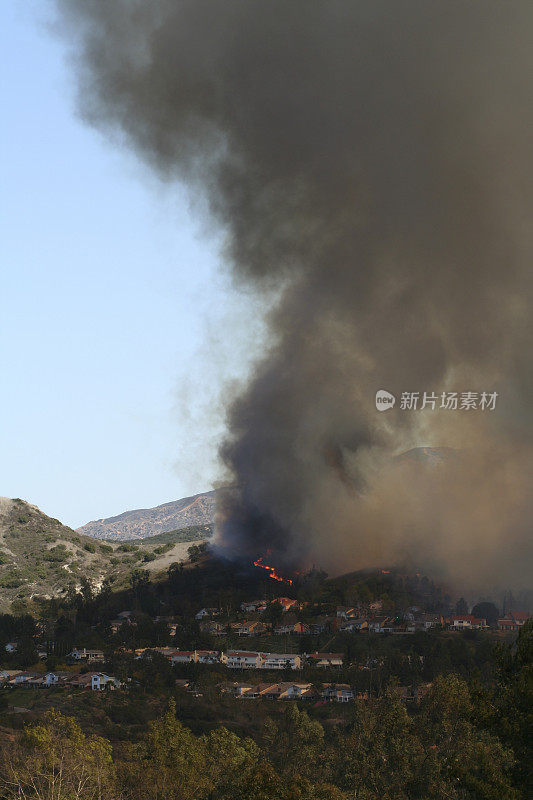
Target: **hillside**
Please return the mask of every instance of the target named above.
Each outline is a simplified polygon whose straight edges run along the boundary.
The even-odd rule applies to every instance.
[[[195,526],[209,526],[213,523],[215,508],[215,491],[210,491],[163,504],[153,508],[132,510],[124,512],[116,516],[89,522],[78,529],[79,533],[95,538],[111,541],[122,541],[136,539],[143,539],[165,533],[191,528]]]
[[[8,611],[14,601],[56,597],[64,594],[70,587],[79,588],[83,579],[88,579],[96,591],[107,578],[116,588],[125,584],[131,571],[137,567],[144,567],[154,574],[168,568],[170,563],[185,560],[191,542],[198,543],[209,537],[211,530],[201,526],[171,533],[141,546],[137,543],[108,543],[100,542],[71,529],[45,514],[35,506],[19,499],[0,498],[0,611]]]

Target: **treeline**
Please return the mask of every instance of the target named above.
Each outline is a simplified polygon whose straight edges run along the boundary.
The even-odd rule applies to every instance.
[[[237,735],[221,725],[201,735],[195,735],[177,719],[172,699],[166,712],[146,725],[134,741],[111,741],[99,735],[85,733],[75,719],[54,710],[4,744],[0,758],[0,799],[60,800],[526,800],[531,784],[532,747],[531,722],[533,663],[533,625],[530,621],[522,630],[515,644],[500,646],[496,682],[489,688],[453,675],[438,678],[418,709],[410,714],[392,686],[380,699],[356,703],[346,724],[324,726],[295,704],[277,704],[254,739]]]
[[[39,798],[43,800],[349,800],[466,800],[517,800],[524,795],[515,778],[516,756],[491,730],[481,728],[467,684],[456,676],[439,679],[417,714],[410,716],[392,689],[376,702],[356,704],[350,726],[328,734],[320,723],[291,703],[280,710],[275,719],[268,719],[259,741],[239,737],[223,726],[197,737],[177,720],[172,701],[165,715],[149,724],[142,741],[114,746],[104,737],[84,734],[77,721],[54,710],[47,712],[42,721],[27,727],[17,740],[4,746],[0,763],[0,795],[3,800],[14,798]]]

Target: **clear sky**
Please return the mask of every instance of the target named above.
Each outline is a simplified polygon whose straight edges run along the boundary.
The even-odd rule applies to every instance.
[[[5,0],[0,5],[0,24],[4,62],[2,85],[0,251],[1,263],[0,296],[0,495],[24,498],[73,527],[135,507],[150,506],[208,489],[217,477],[216,450],[223,428],[223,404],[227,385],[242,379],[252,356],[260,351],[260,307],[253,299],[233,290],[218,257],[217,238],[192,213],[183,187],[161,187],[129,153],[118,150],[76,117],[75,84],[62,43],[47,30],[48,1]]]

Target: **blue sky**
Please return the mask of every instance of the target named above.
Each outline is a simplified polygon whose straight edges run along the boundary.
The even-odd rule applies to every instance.
[[[2,156],[0,361],[2,380],[0,395],[0,495],[25,498],[72,527],[131,508],[154,505],[209,488],[217,477],[216,449],[223,430],[223,403],[229,388],[243,380],[252,358],[259,353],[263,329],[259,302],[233,289],[218,256],[217,236],[190,212],[185,188],[162,186],[127,152],[118,150],[76,117],[75,84],[62,43],[47,30],[48,2],[8,0],[0,5],[0,24],[5,65],[2,78]]]

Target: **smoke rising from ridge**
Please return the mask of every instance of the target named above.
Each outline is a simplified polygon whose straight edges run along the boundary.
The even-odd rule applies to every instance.
[[[219,538],[224,549],[253,558],[271,548],[278,563],[290,566],[316,562],[333,571],[386,563],[416,563],[444,576],[468,577],[470,582],[526,585],[531,569],[531,480],[533,473],[531,394],[532,205],[533,55],[530,40],[533,11],[530,3],[366,0],[269,0],[152,0],[58,0],[66,35],[74,42],[83,116],[133,149],[166,180],[182,180],[206,200],[211,220],[226,233],[225,257],[236,277],[262,292],[281,291],[269,318],[271,341],[245,392],[228,408],[228,433],[221,452],[228,479],[236,488],[221,499]],[[399,397],[402,391],[499,391],[496,412],[375,410],[374,393],[383,387]],[[462,455],[432,470],[393,461],[394,454],[419,444],[460,448]]]

